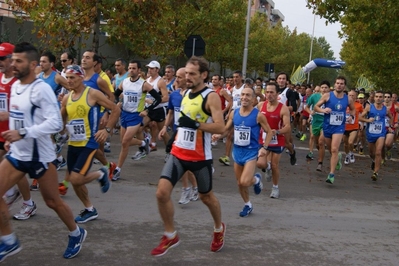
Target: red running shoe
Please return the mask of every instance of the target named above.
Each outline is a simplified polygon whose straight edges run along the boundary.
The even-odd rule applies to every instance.
[[[214,232],[213,235],[213,239],[211,245],[211,251],[213,252],[217,252],[221,250],[223,248],[224,244],[224,239],[226,231],[226,227],[224,223],[222,223],[222,226],[223,228],[221,232]]]
[[[117,166],[114,162],[110,162],[109,171],[109,179],[112,180],[113,174],[113,172]]]
[[[66,195],[68,188],[69,187],[66,187],[63,183],[59,183],[59,188],[58,186],[59,192],[59,194],[62,196]]]
[[[179,237],[177,234],[176,235],[173,239],[169,239],[164,235],[162,236],[160,244],[155,248],[151,251],[151,255],[156,256],[162,256],[166,254],[170,248],[172,248],[178,246],[180,242]]]

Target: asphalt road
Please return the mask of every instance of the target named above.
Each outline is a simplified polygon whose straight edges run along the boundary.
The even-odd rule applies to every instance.
[[[397,160],[387,162],[380,172],[380,179],[376,182],[371,181],[370,159],[363,156],[356,156],[356,163],[342,168],[337,174],[334,185],[326,184],[327,169],[322,173],[315,171],[316,161],[307,163],[305,159],[306,154],[305,143],[296,140],[298,161],[296,166],[290,166],[288,155],[283,154],[281,161],[280,199],[270,199],[271,183],[264,181],[264,189],[260,195],[249,194],[255,209],[249,217],[241,218],[238,214],[244,204],[239,195],[232,166],[223,166],[217,161],[224,151],[224,146],[221,142],[213,149],[215,158],[214,191],[221,202],[223,219],[227,227],[224,250],[217,253],[210,252],[213,223],[207,208],[200,201],[182,205],[177,204],[180,197],[181,183],[177,185],[173,194],[176,226],[182,243],[162,257],[155,258],[150,255],[151,249],[158,245],[163,229],[155,198],[156,185],[163,165],[164,151],[163,146],[140,161],[127,160],[121,174],[121,180],[115,182],[108,193],[102,194],[96,181],[88,185],[92,200],[99,213],[99,218],[83,225],[88,232],[88,236],[79,255],[75,259],[68,260],[61,258],[67,244],[67,230],[53,211],[46,207],[38,192],[31,192],[38,207],[37,215],[26,221],[11,221],[24,249],[20,253],[6,259],[2,265],[229,265],[399,265],[399,245],[398,241],[399,217],[399,181],[397,169]],[[82,206],[72,189],[64,198],[76,215],[80,212]],[[118,136],[113,136],[112,153],[108,157],[115,161],[119,153]],[[64,177],[65,169],[59,171],[59,181]],[[20,202],[12,207],[12,212],[18,211]],[[394,158],[399,158],[398,153],[394,150]],[[132,148],[129,155],[133,155],[136,150]],[[329,155],[324,164],[328,165]]]

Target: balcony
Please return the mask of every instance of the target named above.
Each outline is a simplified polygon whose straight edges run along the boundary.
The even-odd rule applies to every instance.
[[[284,15],[277,9],[273,9],[271,13],[272,13],[274,22],[277,22],[281,20],[282,21],[286,20],[285,19]]]
[[[259,1],[260,3],[261,8],[262,6],[266,8],[268,7],[265,5],[269,5],[272,10],[275,6],[275,5],[274,1],[270,0],[261,0]]]

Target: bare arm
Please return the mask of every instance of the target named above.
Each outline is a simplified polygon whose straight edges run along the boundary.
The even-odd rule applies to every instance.
[[[97,83],[101,91],[113,102],[115,101],[115,97],[111,90],[110,89],[106,81],[100,77],[97,79]]]
[[[371,122],[375,120],[374,119],[373,117],[372,120],[372,121],[370,120],[372,119],[367,119],[366,117],[368,113],[370,110],[370,105],[366,105],[366,106],[363,110],[363,111],[359,116],[359,121],[366,122]]]
[[[220,97],[215,93],[209,93],[205,107],[207,111],[211,113],[213,121],[213,123],[200,123],[200,125],[199,129],[214,134],[221,134],[224,132],[224,128],[225,128],[221,106]]]
[[[264,141],[264,145],[265,147],[269,145],[269,144],[272,139],[273,135],[275,135],[275,131],[273,132],[270,127],[265,116],[261,113],[259,112],[257,117],[257,121],[260,125],[266,134],[266,138]]]
[[[290,115],[289,110],[287,106],[283,105],[280,113],[283,123],[283,128],[280,129],[280,134],[285,134],[290,132],[291,131],[290,120]]]
[[[321,106],[322,105],[326,103],[329,99],[330,94],[327,93],[326,92],[316,104],[314,107],[314,111],[320,113],[327,113],[327,114],[331,112],[331,109],[329,108],[322,109]]]
[[[163,103],[168,102],[169,98],[169,94],[167,89],[165,81],[162,79],[161,78],[158,82],[158,86],[160,93],[161,91],[162,96],[161,103]]]

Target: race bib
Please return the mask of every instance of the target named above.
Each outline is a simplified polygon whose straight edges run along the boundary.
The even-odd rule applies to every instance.
[[[8,108],[7,93],[0,93],[0,111],[3,112],[8,112]]]
[[[270,145],[277,145],[278,143],[277,135],[273,135],[273,136],[269,144]],[[265,140],[267,135],[266,131],[265,133],[264,131],[262,135],[263,139],[264,140]]]
[[[180,127],[178,128],[177,139],[175,145],[180,148],[190,150],[195,150],[197,135],[197,130],[189,128]]]
[[[233,101],[233,106],[234,108],[232,109],[235,109],[241,106],[240,97],[239,93],[238,95],[237,93],[235,96],[234,94]]]
[[[234,130],[234,144],[240,146],[248,146],[250,143],[251,132],[251,128],[249,127],[235,127]]]
[[[174,123],[177,127],[179,123],[178,124],[179,119],[181,116],[180,107],[175,107],[174,110]]]
[[[381,122],[373,122],[369,124],[369,133],[374,134],[381,134],[382,132],[383,127],[383,123]]]
[[[22,112],[17,111],[13,110],[14,111],[10,111],[9,118],[9,125],[11,130],[19,130],[20,128],[24,128],[24,113]]]
[[[332,112],[330,115],[330,125],[342,125],[342,124],[344,120],[344,113],[342,112]]]
[[[138,105],[138,94],[136,93],[130,92],[126,92],[124,95],[124,103],[125,107],[130,108],[128,109],[134,108],[132,109],[137,109]]]
[[[387,125],[387,127],[390,123],[390,118],[386,116],[385,119],[385,125]]]
[[[82,141],[87,140],[85,128],[84,121],[83,119],[76,119],[69,121],[69,122],[66,126],[70,136],[69,139],[71,141]]]

